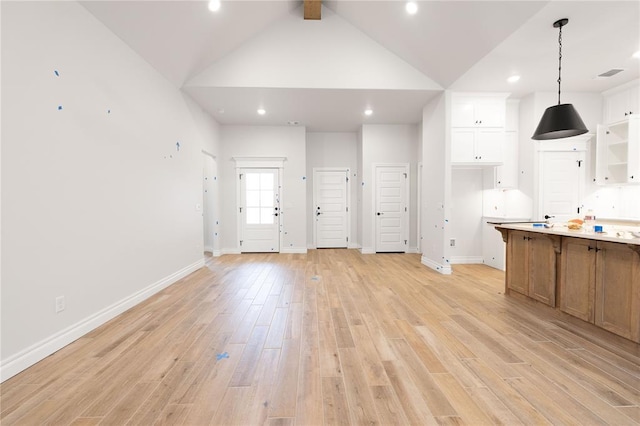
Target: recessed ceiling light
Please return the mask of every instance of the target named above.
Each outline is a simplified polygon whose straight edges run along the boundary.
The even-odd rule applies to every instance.
[[[264,115],[266,114],[266,110],[262,108],[259,108],[257,111],[258,114],[260,115]]]
[[[364,112],[365,115],[367,116],[371,116],[373,114],[373,110],[371,109],[366,109]]]
[[[213,12],[217,12],[221,7],[221,0],[211,0],[210,2],[209,0],[208,6],[209,10]]]
[[[507,80],[507,82],[511,83],[515,83],[515,82],[519,81],[520,77],[519,75],[511,75]]]
[[[632,56],[633,58],[640,59],[640,50],[638,51],[636,51]]]
[[[418,8],[417,3],[413,2],[414,1],[411,1],[407,2],[405,7],[408,14],[413,15],[417,13]]]

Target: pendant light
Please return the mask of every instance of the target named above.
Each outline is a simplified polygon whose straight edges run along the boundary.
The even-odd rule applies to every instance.
[[[559,29],[559,55],[558,98],[558,104],[547,108],[544,113],[532,137],[535,140],[543,140],[564,138],[578,135],[586,133],[588,130],[578,113],[572,104],[561,104],[560,98],[561,90],[561,69],[562,47],[562,27],[568,23],[568,19],[564,18],[554,22],[553,27]]]

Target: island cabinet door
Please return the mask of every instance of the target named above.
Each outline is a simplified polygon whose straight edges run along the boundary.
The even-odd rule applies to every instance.
[[[531,233],[529,241],[529,297],[533,298],[550,306],[555,307],[556,281],[556,253],[551,239],[544,235]]]
[[[528,285],[529,258],[528,254],[529,238],[529,233],[525,232],[511,230],[508,235],[507,254],[507,274],[506,278],[507,284],[507,292],[512,290],[525,295],[529,294]]]
[[[596,261],[596,241],[578,238],[570,238],[564,237],[562,243],[562,250],[560,264],[560,281],[558,287],[559,308],[564,312],[588,322],[594,323],[594,308]]]
[[[598,249],[596,271],[595,324],[614,333],[627,338],[636,342],[640,342],[640,254],[624,243],[614,243],[598,242]]]

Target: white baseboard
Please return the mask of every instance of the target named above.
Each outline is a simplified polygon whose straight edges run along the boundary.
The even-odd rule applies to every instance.
[[[279,253],[286,254],[306,254],[307,252],[307,248],[295,247],[285,247],[287,248],[282,248]]]
[[[443,265],[431,260],[427,258],[423,255],[421,258],[421,263],[426,266],[439,272],[445,275],[449,275],[453,272],[450,265]]]
[[[204,258],[192,264],[121,300],[110,306],[105,308],[69,327],[48,337],[16,354],[0,362],[0,382],[4,381],[38,362],[122,313],[138,304],[184,277],[204,266]]]
[[[204,252],[208,252],[213,253],[214,251],[213,247],[209,246],[204,246]]]
[[[364,254],[375,254],[375,250],[374,249],[369,247],[366,248],[362,247],[364,248],[360,248],[361,253]]]
[[[450,264],[482,264],[483,262],[483,257],[481,256],[452,256],[450,259]]]
[[[220,257],[222,255],[222,251],[220,250],[215,250],[212,252],[212,256],[215,257]]]
[[[407,250],[407,253],[418,254],[419,252],[417,247],[412,247]]]
[[[360,249],[360,246],[357,244],[353,243],[349,243],[347,248],[350,249]]]
[[[241,254],[241,253],[240,249],[236,248],[224,248],[226,249],[221,249],[220,251],[222,255],[229,254]]]

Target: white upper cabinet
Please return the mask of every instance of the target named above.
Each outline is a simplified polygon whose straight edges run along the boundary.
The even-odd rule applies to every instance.
[[[457,96],[454,94],[452,100],[452,127],[466,127],[470,128],[477,127],[495,127],[504,128],[505,124],[506,104],[505,100],[506,96]]]
[[[452,135],[451,162],[454,164],[471,164],[500,165],[503,161],[503,149],[505,133],[502,129],[473,129],[457,128],[452,130]]]
[[[451,103],[451,164],[456,165],[478,165],[489,166],[502,164],[504,160],[503,156],[505,136],[506,98],[509,94],[461,94],[453,93]]]
[[[604,124],[610,124],[617,123],[626,120],[631,114],[640,114],[640,86],[637,80],[631,83],[603,93],[604,97]]]

